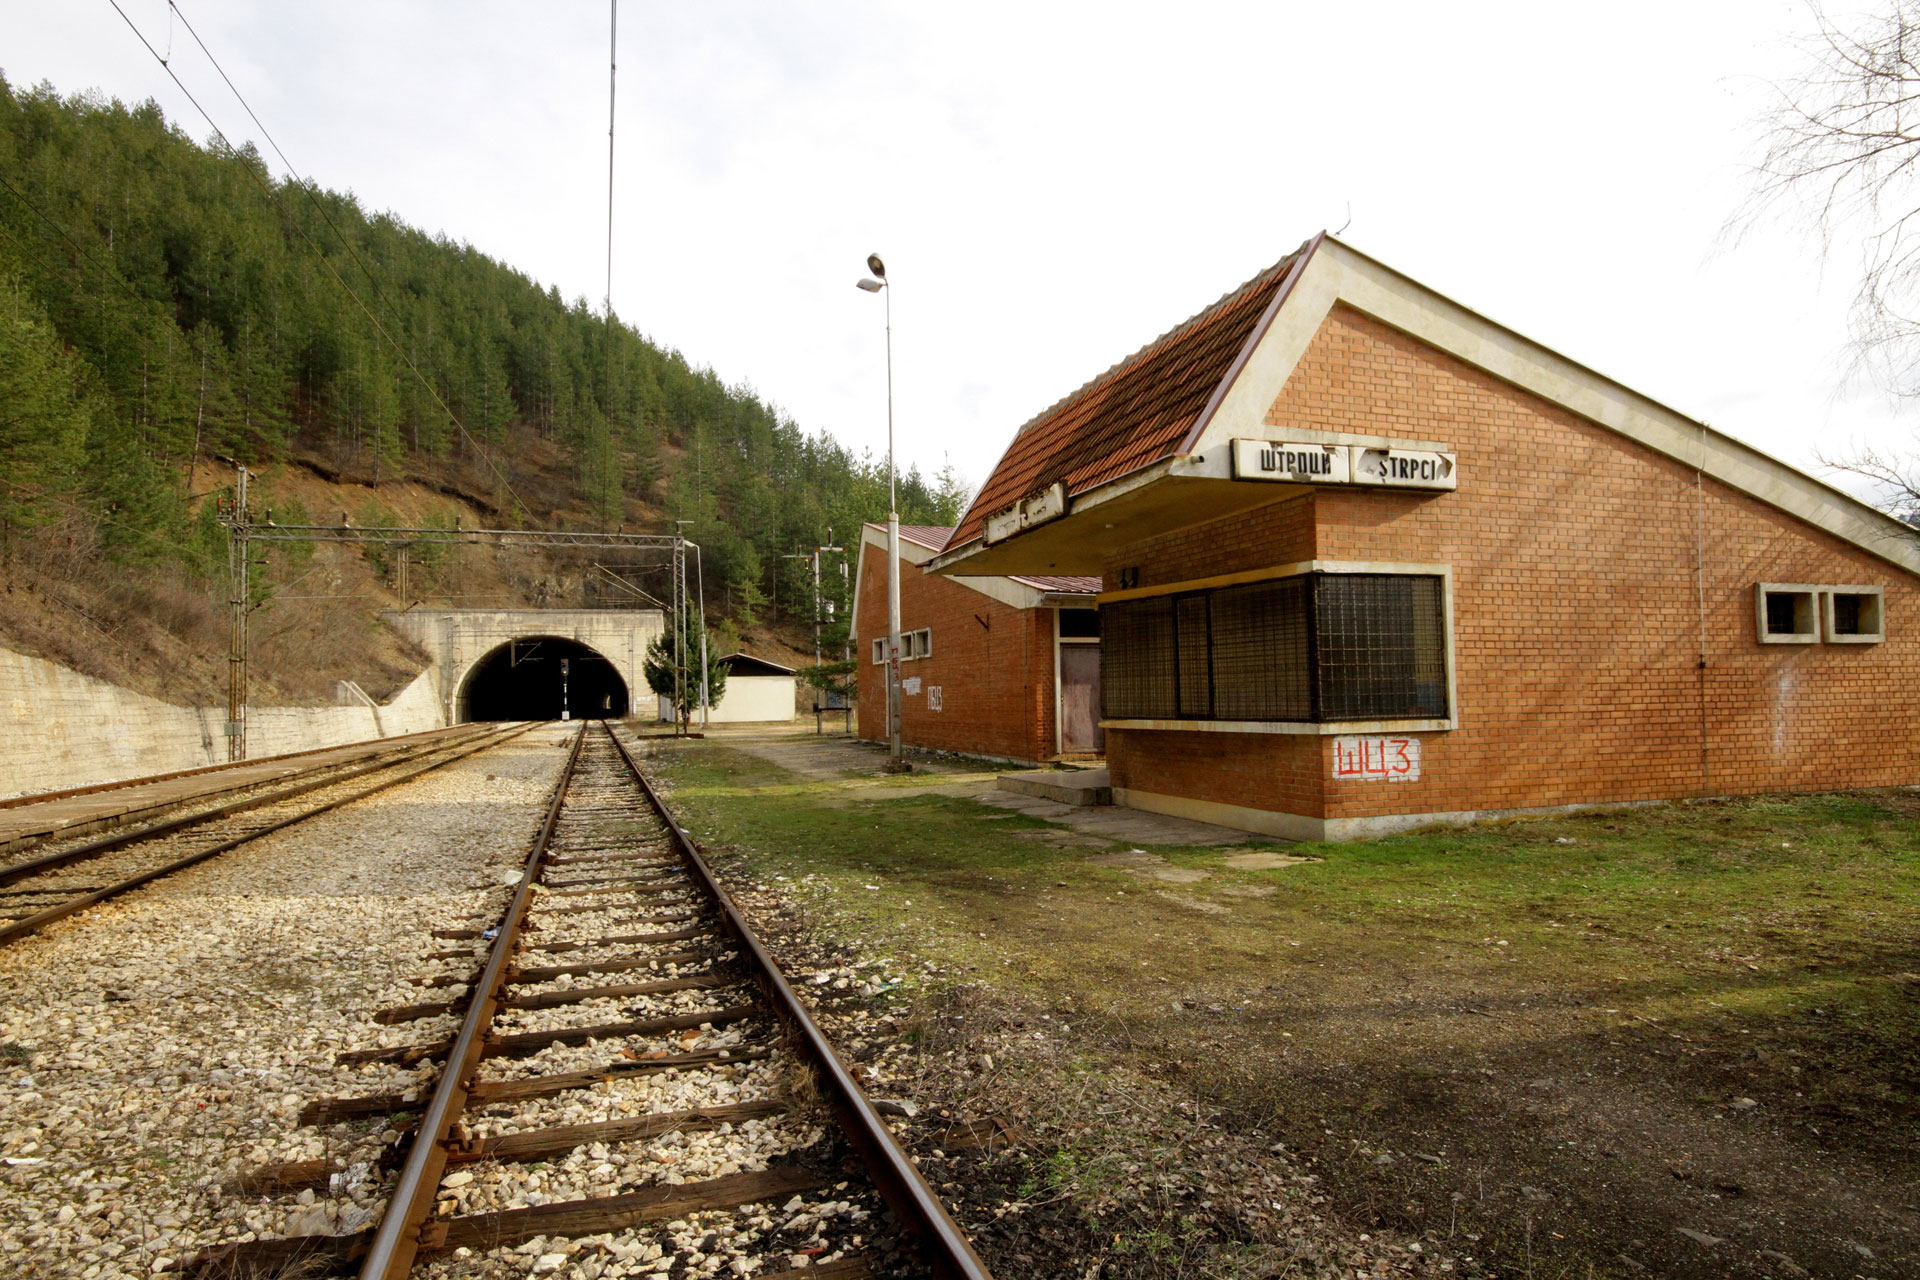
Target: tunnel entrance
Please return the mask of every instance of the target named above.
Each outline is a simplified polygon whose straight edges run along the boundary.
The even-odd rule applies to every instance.
[[[530,637],[508,641],[479,660],[468,675],[461,701],[463,722],[617,718],[628,715],[630,696],[625,682],[613,664],[585,644],[556,637]]]

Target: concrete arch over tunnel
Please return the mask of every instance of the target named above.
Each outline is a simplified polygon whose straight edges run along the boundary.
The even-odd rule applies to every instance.
[[[382,615],[394,630],[420,647],[431,660],[448,724],[472,720],[466,695],[480,666],[503,647],[536,640],[556,638],[571,641],[612,663],[627,693],[629,710],[646,695],[643,658],[650,641],[664,633],[664,615],[660,610],[504,609],[416,608]],[[592,712],[576,701],[572,709],[578,715]]]
[[[518,636],[488,651],[473,663],[462,681],[455,700],[455,719],[459,722],[619,718],[628,715],[632,694],[617,665],[591,647],[563,636]]]

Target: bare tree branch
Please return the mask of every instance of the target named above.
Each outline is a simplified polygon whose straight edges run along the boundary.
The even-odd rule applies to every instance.
[[[1812,34],[1802,41],[1808,67],[1800,76],[1775,86],[1776,102],[1760,121],[1762,141],[1752,193],[1724,230],[1733,241],[1763,221],[1787,220],[1811,233],[1829,259],[1842,240],[1860,244],[1859,279],[1849,320],[1856,373],[1864,373],[1897,399],[1920,399],[1920,0],[1881,0],[1875,12],[1847,20],[1845,27],[1811,0]],[[1816,455],[1823,466],[1867,479],[1879,489],[1881,506],[1910,525],[1920,526],[1920,455],[1891,455],[1866,447],[1846,455]]]

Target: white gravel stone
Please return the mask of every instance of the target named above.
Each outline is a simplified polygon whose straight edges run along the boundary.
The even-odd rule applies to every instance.
[[[336,1066],[339,1050],[417,1042],[454,1025],[448,1018],[383,1028],[369,1021],[379,1008],[428,1000],[411,978],[449,968],[424,956],[460,945],[431,938],[431,930],[497,915],[506,893],[491,873],[522,861],[563,756],[539,739],[519,739],[385,793],[287,829],[58,924],[0,953],[0,1041],[30,1050],[28,1062],[0,1061],[0,1154],[43,1162],[0,1167],[0,1273],[9,1276],[144,1276],[207,1245],[257,1234],[339,1232],[368,1224],[380,1207],[369,1164],[378,1151],[378,1129],[363,1124],[296,1129],[298,1108],[310,1099],[421,1086],[432,1067]],[[230,1187],[234,1176],[269,1163],[330,1159],[339,1170],[325,1195],[242,1196]],[[111,875],[104,859],[72,869],[96,885]]]

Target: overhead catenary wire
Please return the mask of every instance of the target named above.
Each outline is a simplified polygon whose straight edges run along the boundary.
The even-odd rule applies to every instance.
[[[610,0],[609,111],[608,150],[608,196],[605,309],[610,326],[613,318],[611,299],[613,270],[614,224],[615,135],[615,115],[617,64],[617,16],[618,0]]]
[[[369,306],[351,287],[318,243],[297,220],[288,219],[342,289],[346,292],[457,430],[500,480],[503,488],[522,510],[531,509],[514,489],[505,471],[468,429]],[[169,11],[177,14],[197,43],[286,166],[291,176],[339,237],[343,245],[372,282],[372,274],[352,246],[340,232],[312,192],[310,183],[297,172],[239,93],[178,8],[169,0]],[[169,64],[121,7],[120,0],[107,1],[213,130],[231,155],[239,151],[209,112],[203,107]],[[250,166],[241,166],[276,205],[284,203],[272,184]],[[385,301],[374,281],[375,294]]]

